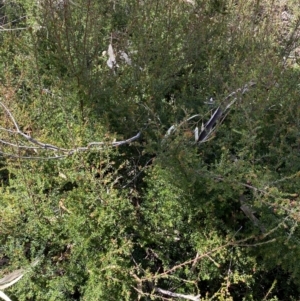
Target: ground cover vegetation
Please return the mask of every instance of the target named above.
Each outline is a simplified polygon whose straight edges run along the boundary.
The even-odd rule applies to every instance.
[[[118,0],[1,0],[0,5],[0,190],[0,298],[17,300],[299,300],[300,270],[299,190],[300,184],[300,135],[299,2],[290,0],[282,1],[247,0],[243,1]]]

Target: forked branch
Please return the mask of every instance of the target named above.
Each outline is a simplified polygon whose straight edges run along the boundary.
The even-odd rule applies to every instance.
[[[123,145],[128,144],[136,140],[141,136],[141,131],[134,136],[128,139],[109,143],[103,142],[91,142],[87,144],[87,146],[72,148],[63,148],[52,144],[48,144],[33,138],[29,135],[22,131],[21,131],[19,126],[10,110],[0,101],[0,105],[3,109],[6,114],[13,124],[14,129],[8,129],[0,126],[0,132],[6,133],[9,137],[14,136],[16,142],[13,143],[5,139],[0,139],[0,144],[10,148],[12,152],[6,152],[0,149],[0,155],[8,157],[18,158],[23,159],[55,159],[64,158],[79,152],[84,152],[88,151],[92,149],[97,150],[102,150],[105,146],[116,147]],[[53,153],[49,156],[40,156],[38,155],[40,151],[46,151]],[[34,155],[25,156],[21,154],[25,151],[28,151],[36,154]]]
[[[200,132],[197,126],[194,130],[195,138],[195,143],[200,144],[208,141],[211,137],[216,127],[216,125],[224,119],[232,105],[241,100],[243,95],[247,93],[251,87],[255,86],[257,84],[253,81],[250,81],[241,88],[239,88],[227,95],[219,106],[213,111],[211,116],[209,120],[204,124],[203,123]],[[173,125],[168,129],[166,135],[165,133],[165,138],[169,137],[173,133],[178,129],[183,126],[187,123],[192,120],[199,119],[200,115],[196,114],[183,121],[178,125]]]

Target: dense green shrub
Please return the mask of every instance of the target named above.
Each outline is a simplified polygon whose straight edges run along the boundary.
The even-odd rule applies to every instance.
[[[286,1],[285,5],[266,1],[96,1],[13,0],[1,2],[0,10],[0,57],[1,145],[0,194],[0,268],[4,275],[20,267],[26,267],[38,257],[40,262],[6,292],[14,300],[173,300],[193,295],[195,300],[297,300],[299,296],[300,271],[298,263],[299,177],[299,67],[297,63],[297,38],[299,34],[299,18],[295,3]],[[231,106],[217,124],[212,135],[203,143],[194,143],[194,129],[203,127],[218,106],[226,107],[232,101]],[[113,142],[127,139],[139,133],[142,137],[129,144],[113,147]],[[31,136],[42,144],[42,149],[26,148]],[[90,143],[103,141],[100,148],[80,149]],[[251,81],[255,83],[244,94],[237,91]],[[107,59],[112,59],[111,47],[117,60],[110,68]],[[122,59],[125,52],[131,60]],[[52,151],[49,145],[60,149]]]

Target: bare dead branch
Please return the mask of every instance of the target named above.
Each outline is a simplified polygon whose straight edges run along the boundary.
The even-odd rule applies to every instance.
[[[236,101],[241,100],[242,96],[249,91],[250,88],[257,84],[253,81],[248,82],[250,83],[245,84],[242,88],[238,88],[238,89],[232,92],[224,98],[223,102],[214,110],[209,120],[203,125],[200,133],[198,135],[198,127],[195,128],[195,143],[202,143],[208,141],[212,135],[215,129],[218,122],[222,122],[225,118],[228,112],[231,107]],[[167,131],[164,138],[165,139],[168,137],[178,129],[193,119],[200,117],[200,114],[196,114],[179,123],[181,124],[176,125],[172,125]]]
[[[18,269],[4,276],[4,277],[0,279],[0,290],[3,290],[11,286],[20,280],[24,275],[24,274],[28,272],[29,271],[28,267],[27,269],[21,268],[22,269]],[[41,260],[39,259],[35,259],[30,265],[30,267],[35,267],[38,263]]]
[[[45,159],[61,159],[79,152],[86,152],[92,149],[95,150],[100,150],[106,147],[116,147],[131,143],[136,140],[141,136],[141,131],[134,136],[128,139],[109,143],[103,142],[91,142],[86,146],[82,147],[70,148],[72,149],[59,147],[55,145],[42,142],[21,131],[19,126],[13,115],[7,107],[0,101],[0,105],[3,109],[13,124],[14,129],[7,129],[0,126],[0,131],[4,132],[11,136],[13,136],[16,141],[15,143],[4,139],[0,139],[0,144],[11,148],[13,152],[7,152],[0,150],[0,155],[7,157],[23,159],[34,159],[38,160]],[[31,155],[22,155],[22,151],[29,151],[33,152],[37,154],[41,151],[51,151],[54,155],[45,156]]]
[[[228,95],[221,104],[214,112],[211,117],[206,123],[203,128],[200,134],[197,142],[199,143],[207,141],[207,140],[211,134],[212,131],[217,123],[227,112],[230,108],[236,101],[241,99],[241,98],[245,93],[249,91],[249,87],[250,88],[256,84],[255,82],[251,81],[250,82],[246,84],[241,88],[239,88]]]
[[[1,102],[0,103],[0,104],[3,108],[9,117],[12,121],[16,129],[16,131],[20,131],[19,128],[18,124],[16,123],[15,119],[11,113],[5,105]]]
[[[9,31],[9,32],[14,31],[23,30],[27,30],[30,28],[27,27],[22,28],[24,27],[21,28],[13,28],[7,29],[9,28],[3,28],[3,26],[0,26],[0,32]]]
[[[182,298],[188,300],[196,301],[200,301],[200,295],[195,296],[193,295],[187,295],[176,293],[156,287],[155,289],[155,293],[156,292],[172,297],[177,298]]]
[[[12,301],[4,292],[0,291],[0,298],[4,300],[5,301]]]

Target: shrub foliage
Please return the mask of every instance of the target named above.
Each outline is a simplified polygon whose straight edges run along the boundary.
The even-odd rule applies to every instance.
[[[29,273],[4,292],[14,300],[179,300],[298,300],[300,293],[300,256],[299,207],[300,164],[299,53],[300,17],[296,1],[248,1],[157,0],[153,1],[29,0],[1,0],[0,5],[0,129],[1,133],[0,146],[0,269],[3,276],[22,267]],[[201,134],[219,108],[223,111],[206,138],[195,141],[196,128]],[[29,265],[36,259],[40,260],[34,267]],[[118,146],[117,141],[126,141]]]

